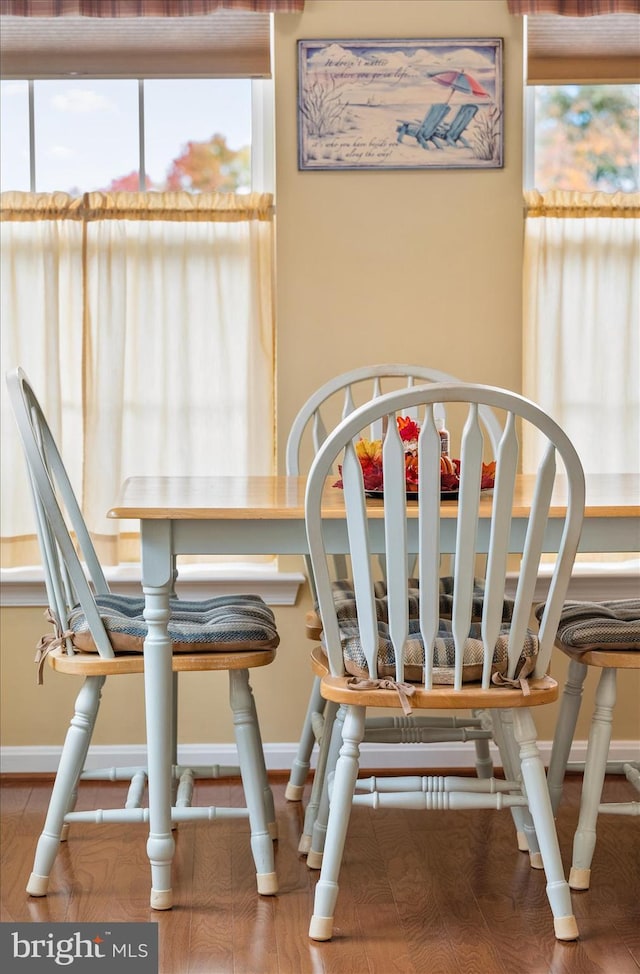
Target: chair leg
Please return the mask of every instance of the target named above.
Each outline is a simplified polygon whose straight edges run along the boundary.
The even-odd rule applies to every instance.
[[[596,692],[595,707],[589,734],[581,797],[579,819],[573,845],[573,859],[569,880],[572,889],[584,890],[589,889],[591,866],[596,840],[596,828],[598,809],[603,787],[610,743],[612,716],[616,700],[616,680],[617,672],[615,668],[603,668]]]
[[[265,806],[265,795],[266,769],[251,687],[247,670],[229,670],[230,700],[241,775],[249,817],[251,833],[251,846],[256,869],[257,890],[260,894],[271,895],[278,892],[278,884],[275,869],[273,844],[268,825],[269,810]]]
[[[333,922],[338,890],[338,880],[359,766],[360,745],[364,735],[366,708],[349,706],[344,720],[343,741],[335,770],[328,822],[327,837],[320,878],[316,887],[313,913],[310,924],[309,938],[321,941],[330,940],[333,932]]]
[[[285,792],[285,798],[290,801],[301,801],[310,767],[310,759],[316,740],[313,728],[312,719],[314,714],[324,712],[325,702],[320,693],[320,679],[315,677],[299,742],[296,755],[293,762],[288,783]]]
[[[327,764],[332,733],[338,707],[335,703],[322,700],[325,705],[324,712],[324,727],[319,749],[310,797],[306,808],[303,829],[298,848],[300,854],[307,855],[311,848],[313,831],[318,815],[327,769]]]
[[[578,936],[578,929],[572,906],[570,889],[565,877],[544,768],[536,741],[537,734],[533,718],[528,708],[517,708],[512,711],[515,737],[520,746],[520,758],[523,784],[538,840],[547,882],[546,890],[553,916],[556,939],[561,940],[575,940]]]
[[[172,756],[172,767],[178,766],[178,744],[177,739],[178,717],[178,680],[179,674],[175,671],[172,675],[172,740],[171,744]],[[171,795],[172,807],[176,804],[177,793],[178,789],[178,778],[176,774],[172,774],[172,786]],[[177,823],[173,822],[172,827],[173,830],[177,829]]]
[[[32,871],[25,890],[32,896],[44,896],[47,892],[50,873],[57,854],[64,828],[64,819],[67,812],[74,807],[78,781],[85,764],[88,750],[100,705],[101,692],[105,676],[86,678],[76,699],[75,708],[65,740],[53,787],[43,830],[38,841]]]
[[[583,687],[588,668],[585,664],[576,659],[571,659],[561,701],[559,713],[553,741],[547,778],[548,786],[553,810],[556,815],[562,796],[563,784],[582,699]]]
[[[248,680],[249,692],[249,697],[252,710],[253,722],[257,738],[259,759],[258,764],[258,768],[259,772],[262,777],[263,799],[268,830],[272,840],[277,840],[278,836],[278,830],[273,793],[269,784],[264,755],[264,751],[254,695],[251,689],[250,683]]]
[[[489,741],[486,739],[476,739],[475,744],[476,759],[475,762],[477,778],[482,779],[490,779],[493,775],[493,763],[490,750]],[[481,718],[485,717],[487,711],[473,711],[473,716]]]
[[[307,857],[307,866],[312,869],[320,869],[322,864],[326,837],[329,812],[329,789],[328,785],[331,773],[335,770],[342,742],[343,728],[346,711],[345,706],[339,706],[336,713],[331,730],[325,771],[323,776],[321,794],[317,815],[313,827],[311,845]]]
[[[521,776],[519,750],[514,734],[513,722],[510,710],[493,711],[494,739],[498,748],[506,778],[512,780],[519,780]],[[515,827],[518,847],[520,851],[529,853],[530,865],[534,868],[543,869],[539,847],[531,814],[527,807],[515,806],[510,809]]]

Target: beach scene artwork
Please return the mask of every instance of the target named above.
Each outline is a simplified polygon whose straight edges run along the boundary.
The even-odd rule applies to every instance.
[[[298,40],[298,161],[300,170],[431,169],[491,169],[503,166],[503,119],[502,38],[476,38],[468,39],[362,40]]]

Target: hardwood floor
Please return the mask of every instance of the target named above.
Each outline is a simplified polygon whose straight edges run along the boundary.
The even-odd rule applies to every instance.
[[[174,910],[160,913],[149,910],[149,871],[145,848],[146,826],[75,826],[57,858],[47,898],[29,898],[24,890],[50,790],[50,780],[3,776],[1,794],[1,921],[151,921],[159,924],[160,974],[428,974],[637,974],[640,969],[640,820],[619,816],[600,816],[591,891],[572,895],[581,936],[577,943],[556,942],[542,872],[530,869],[527,856],[517,851],[509,812],[406,812],[353,809],[342,872],[333,942],[314,944],[307,936],[316,877],[296,851],[301,822],[301,807],[284,800],[285,776],[272,776],[280,834],[276,859],[281,892],[275,898],[257,896],[245,820],[180,825],[174,862]],[[579,799],[580,777],[569,777],[557,824],[567,873]],[[198,804],[242,803],[239,781],[200,783],[195,787]],[[81,788],[81,802],[95,801],[104,808],[118,803],[122,785],[86,782]],[[630,800],[628,783],[608,776],[604,796],[609,800]]]

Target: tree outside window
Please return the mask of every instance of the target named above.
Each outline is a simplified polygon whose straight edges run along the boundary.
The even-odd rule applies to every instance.
[[[535,90],[535,142],[534,185],[541,192],[557,189],[585,192],[637,192],[640,188],[639,161],[640,131],[640,85],[573,85],[558,86],[537,86]]]

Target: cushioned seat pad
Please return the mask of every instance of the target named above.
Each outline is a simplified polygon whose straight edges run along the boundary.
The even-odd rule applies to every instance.
[[[279,641],[274,615],[261,597],[253,595],[230,595],[205,600],[191,601],[171,598],[168,631],[175,652],[237,651],[275,648]],[[144,640],[148,631],[148,625],[143,616],[144,599],[110,594],[96,597],[96,603],[114,652],[142,652]],[[97,652],[84,612],[79,606],[70,612],[67,628],[73,632],[72,643],[79,651]]]
[[[434,645],[434,660],[433,683],[440,685],[452,685],[454,681],[455,647],[450,620],[440,620],[439,629]],[[349,626],[341,622],[340,630],[345,667],[348,673],[360,677],[368,676],[364,652],[357,624]],[[417,620],[409,620],[409,635],[405,647],[405,680],[412,682],[422,682],[425,653],[424,644]],[[479,624],[473,623],[464,647],[463,662],[463,682],[473,682],[481,680],[484,656],[484,650]],[[378,622],[379,641],[377,661],[379,677],[393,677],[395,673],[395,655],[387,624]],[[516,670],[515,677],[523,679],[533,671],[538,651],[538,638],[533,632],[528,630]],[[503,624],[493,652],[491,673],[507,674],[508,654],[509,626]]]
[[[640,650],[640,599],[631,599],[602,602],[565,602],[557,633],[557,639],[565,645],[582,650],[607,649]],[[535,611],[540,619],[544,606]]]
[[[343,618],[348,620],[355,618],[355,596],[352,579],[335,580],[332,585],[334,599],[339,620]],[[439,615],[441,619],[451,619],[453,604],[453,576],[443,576],[439,581]],[[376,604],[377,617],[379,621],[388,622],[387,593],[387,585],[385,581],[374,582],[374,593]],[[484,594],[484,582],[476,577],[474,584],[472,610],[472,622],[481,622]],[[418,618],[419,610],[419,578],[408,578],[408,605],[410,618]],[[503,602],[502,622],[508,622],[512,619],[513,609],[513,599],[505,598]]]
[[[346,671],[354,676],[363,677],[368,675],[364,651],[360,641],[354,592],[350,581],[338,581],[333,583],[333,594],[337,612]],[[450,622],[453,602],[453,579],[444,576],[440,581],[440,620],[434,647],[434,682],[440,685],[452,685],[454,680],[455,646]],[[473,613],[469,636],[465,643],[463,659],[463,682],[472,682],[481,680],[484,657],[484,648],[481,636],[481,621],[484,591],[481,580],[476,580],[474,587]],[[425,653],[418,620],[419,606],[418,579],[409,579],[409,636],[405,648],[405,681],[422,682]],[[379,643],[377,660],[379,677],[393,677],[395,673],[395,654],[389,632],[386,583],[378,582],[374,587],[378,625]],[[513,601],[506,598],[503,603],[503,622],[492,656],[492,672],[507,673],[508,663],[509,623],[512,617]],[[538,640],[535,633],[528,630],[515,674],[523,679],[533,671],[538,651]]]

